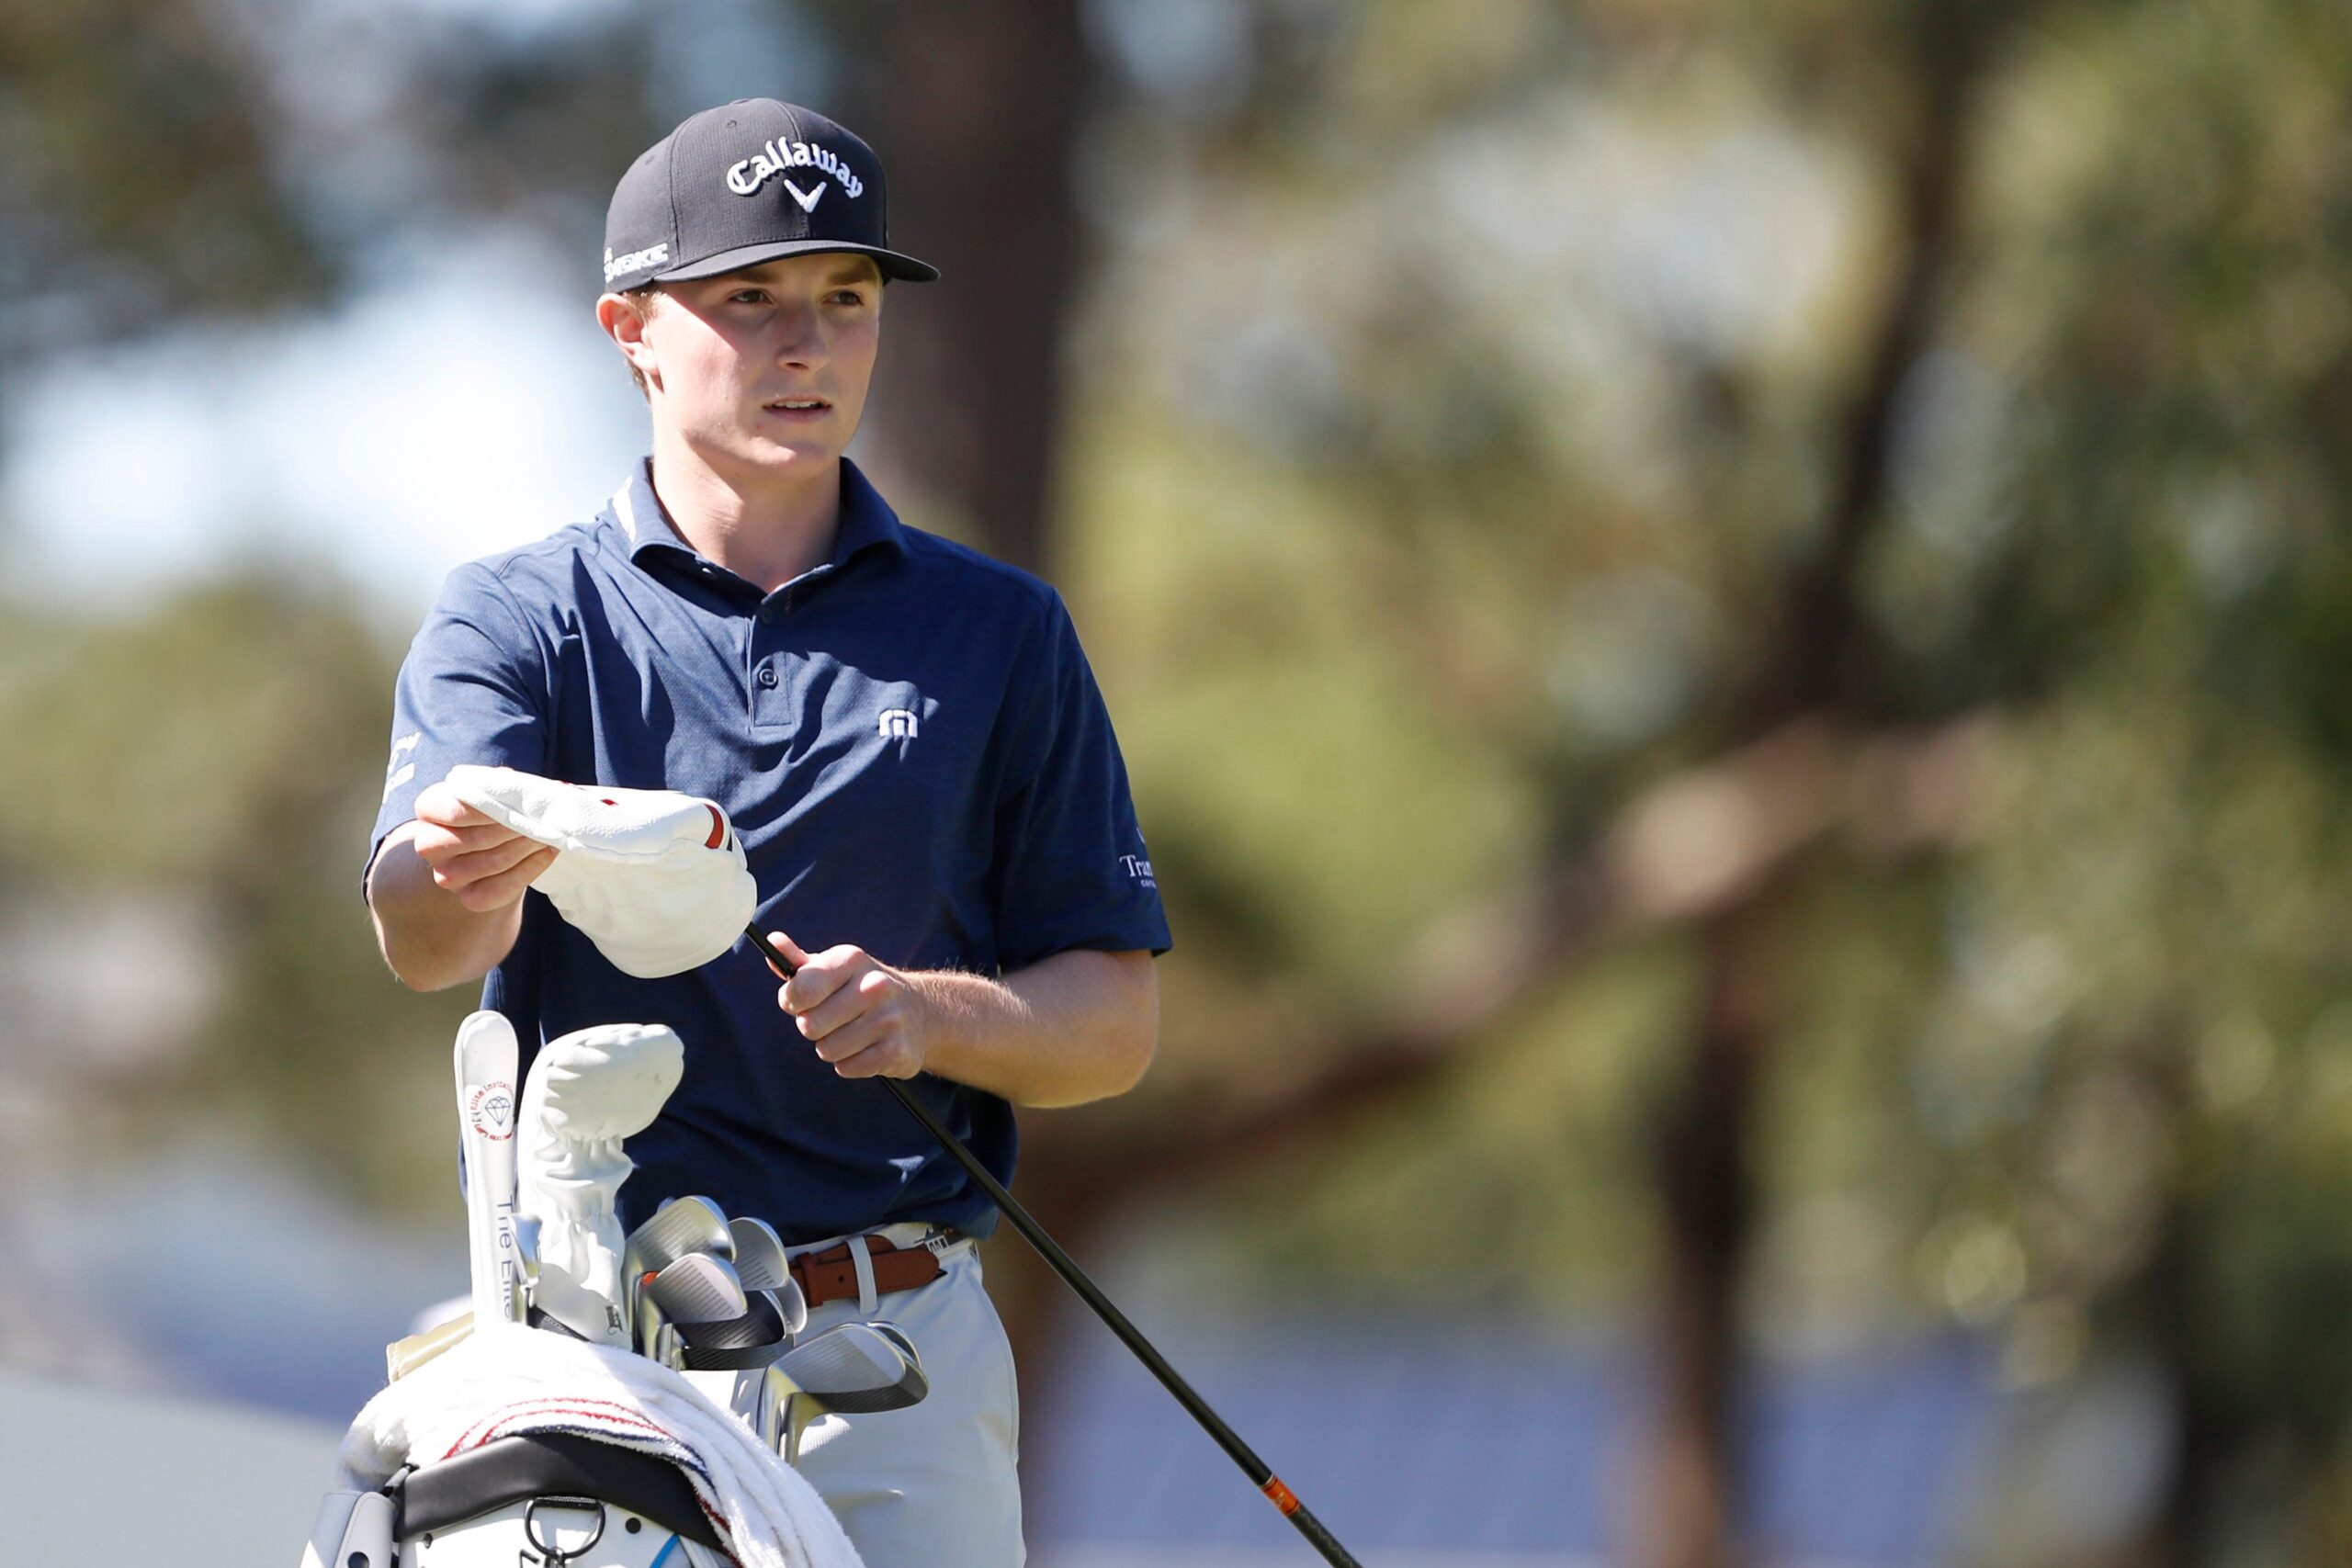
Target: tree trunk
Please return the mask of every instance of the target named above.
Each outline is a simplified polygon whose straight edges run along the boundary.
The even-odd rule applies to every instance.
[[[1645,1522],[1645,1558],[1658,1568],[1730,1568],[1743,1558],[1736,1503],[1738,1464],[1732,1433],[1741,1363],[1739,1290],[1755,1207],[1748,1151],[1759,1073],[1777,1012],[1765,983],[1770,967],[1764,950],[1774,900],[1760,896],[1711,923],[1703,934],[1705,981],[1689,1079],[1660,1125],[1653,1146],[1666,1217],[1657,1435]]]
[[[2144,1539],[2140,1560],[2144,1568],[2188,1568],[2213,1558],[2213,1487],[2218,1458],[2228,1447],[2210,1389],[2200,1313],[2198,1309],[2195,1224],[2185,1198],[2177,1194],[2165,1217],[2162,1235],[2147,1269],[2154,1346],[2171,1386],[2173,1423],[2171,1469]]]
[[[1731,1568],[1745,1555],[1736,1509],[1740,1470],[1733,1417],[1739,1389],[1740,1290],[1755,1202],[1748,1163],[1751,1125],[1782,1010],[1769,994],[1766,944],[1783,890],[1801,861],[1791,860],[1745,900],[1702,928],[1705,976],[1700,1021],[1683,1095],[1664,1115],[1655,1145],[1667,1226],[1660,1347],[1663,1386],[1655,1467],[1646,1503],[1649,1556],[1658,1568]],[[1910,41],[1921,114],[1897,174],[1904,258],[1842,430],[1836,487],[1815,549],[1785,585],[1777,645],[1727,718],[1736,741],[1747,744],[1807,715],[1859,724],[1874,716],[1878,657],[1859,581],[1868,546],[1883,526],[1899,396],[1915,363],[1932,342],[1964,187],[1969,94],[2000,29],[1999,17],[1973,17],[1955,0],[1924,0]]]
[[[883,31],[876,147],[888,168],[891,243],[941,268],[937,284],[892,287],[885,311],[889,349],[876,386],[881,467],[909,483],[910,498],[995,557],[1039,571],[1051,557],[1053,453],[1061,418],[1064,329],[1078,276],[1079,229],[1070,174],[1091,73],[1075,0],[957,0],[956,5],[900,5]]]

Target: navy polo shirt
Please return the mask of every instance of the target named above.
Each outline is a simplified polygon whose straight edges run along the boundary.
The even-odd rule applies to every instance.
[[[902,523],[847,458],[832,558],[771,593],[700,557],[674,533],[651,486],[647,459],[596,518],[453,571],[413,644],[397,682],[390,768],[371,848],[413,817],[416,795],[460,761],[503,766],[575,783],[677,790],[720,802],[736,826],[759,890],[762,930],[783,929],[809,952],[853,942],[893,965],[999,975],[1069,949],[1165,951],[1170,941],[1108,716],[1060,596],[1038,579]],[[511,1018],[526,1050],[589,1024],[625,1021],[670,1024],[685,1043],[684,1077],[656,1123],[627,1144],[637,1168],[619,1196],[632,1225],[665,1197],[701,1192],[730,1213],[765,1217],[795,1243],[915,1218],[987,1234],[996,1216],[986,1197],[878,1084],[840,1079],[776,1007],[776,983],[747,940],[698,970],[650,981],[622,975],[536,890],[526,894],[517,944],[484,982],[483,1004]],[[1017,1134],[1005,1100],[924,1074],[911,1086],[1000,1179],[1011,1180]]]

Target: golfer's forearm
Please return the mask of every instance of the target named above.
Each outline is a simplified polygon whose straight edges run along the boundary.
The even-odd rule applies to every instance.
[[[457,897],[434,882],[431,869],[409,842],[413,822],[388,836],[368,874],[368,898],[381,953],[396,976],[414,991],[434,991],[482,977],[512,949],[519,931],[521,901],[481,913],[466,908]]]
[[[1124,1093],[1140,1079],[1156,1050],[1158,1018],[1156,978],[1148,953],[1074,951],[1059,953],[997,980],[955,972],[922,972],[910,976],[931,1002],[939,1028],[924,1057],[928,1071],[991,1092],[1016,1104],[1037,1107],[1070,1105]]]

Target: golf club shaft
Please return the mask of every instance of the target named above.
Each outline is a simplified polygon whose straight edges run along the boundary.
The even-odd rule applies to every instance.
[[[1336,1568],[1361,1568],[1355,1559],[1274,1472],[1204,1401],[957,1137],[899,1080],[885,1077],[878,1079],[965,1170],[1037,1252],[1137,1358],[1306,1539]],[[772,967],[788,979],[796,969],[754,925],[746,933]]]

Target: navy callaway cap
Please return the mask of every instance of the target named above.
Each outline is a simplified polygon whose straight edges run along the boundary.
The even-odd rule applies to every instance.
[[[603,268],[605,288],[623,291],[656,282],[708,277],[785,255],[816,252],[854,252],[872,255],[887,277],[915,281],[935,280],[936,268],[888,247],[884,175],[878,157],[865,141],[832,120],[808,108],[764,97],[739,100],[695,114],[636,160],[617,183],[608,210]]]

